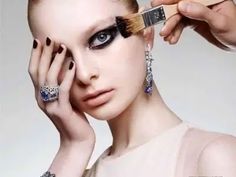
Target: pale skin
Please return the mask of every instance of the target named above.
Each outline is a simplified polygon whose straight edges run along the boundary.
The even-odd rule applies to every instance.
[[[48,116],[60,133],[60,147],[58,152],[49,169],[52,173],[56,173],[57,177],[71,176],[78,177],[82,175],[87,165],[93,151],[96,139],[95,134],[84,113],[85,112],[97,119],[107,121],[113,137],[113,142],[110,154],[112,159],[147,141],[161,133],[181,123],[181,119],[172,112],[166,105],[162,99],[155,84],[153,90],[153,95],[150,97],[144,93],[144,81],[146,73],[144,52],[147,45],[153,46],[154,36],[153,28],[150,28],[139,34],[126,39],[118,35],[105,47],[98,49],[92,47],[102,42],[97,39],[90,43],[88,41],[94,34],[114,24],[114,16],[127,15],[129,11],[124,4],[118,1],[102,0],[70,0],[66,1],[62,0],[52,0],[48,1],[42,1],[36,5],[30,16],[30,24],[32,33],[38,44],[32,51],[29,67],[29,73],[32,79],[35,89],[35,96],[38,104],[42,111]],[[81,98],[86,94],[104,88],[114,88],[114,93],[111,99],[105,104],[94,107],[86,105]],[[44,103],[41,99],[39,93],[39,89],[42,84],[53,85],[60,85],[59,99],[49,103]],[[95,26],[95,29],[86,33],[90,26]],[[55,53],[55,58],[51,64],[52,53]],[[45,43],[47,37],[49,37],[51,42]],[[56,52],[60,47],[64,49],[60,52]],[[47,10],[47,20],[45,21],[45,12]],[[107,38],[112,35],[107,33]],[[101,24],[96,22],[102,20]],[[235,161],[236,157],[231,158]]]

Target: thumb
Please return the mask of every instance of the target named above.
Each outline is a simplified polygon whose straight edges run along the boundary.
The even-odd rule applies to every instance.
[[[219,23],[222,19],[223,21],[223,16],[220,14],[199,3],[195,2],[185,1],[180,1],[178,4],[178,9],[181,14],[191,19],[203,21],[207,22],[211,27],[217,29],[220,24]]]

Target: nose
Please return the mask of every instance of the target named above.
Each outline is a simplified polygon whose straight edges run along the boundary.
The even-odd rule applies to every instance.
[[[75,73],[76,80],[81,87],[84,87],[92,84],[90,83],[93,82],[93,80],[94,80],[98,79],[99,75],[99,72],[96,61],[93,59],[87,57],[83,57],[83,59],[81,55],[75,59],[76,69],[76,75]]]

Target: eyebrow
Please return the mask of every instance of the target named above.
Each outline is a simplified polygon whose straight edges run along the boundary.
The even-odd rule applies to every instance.
[[[110,27],[116,25],[115,22],[115,16],[110,16],[110,17],[96,21],[97,22],[86,29],[88,30],[85,30],[85,31],[81,33],[84,38],[85,38],[91,34],[92,34],[91,36],[95,34],[97,31],[105,29]],[[58,44],[55,48],[54,46],[53,56],[54,55],[57,53],[59,46]],[[70,55],[70,51],[69,53],[68,49],[66,55],[68,56]]]
[[[112,17],[109,17],[105,19],[103,19],[96,21],[96,23],[87,28],[88,29],[84,31],[83,34],[85,35],[94,34],[97,30],[101,30],[104,29],[104,26],[110,27],[109,26],[115,25],[115,16],[110,16]]]

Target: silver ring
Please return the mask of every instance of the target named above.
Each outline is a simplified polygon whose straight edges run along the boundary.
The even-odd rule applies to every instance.
[[[45,86],[41,86],[40,90],[41,98],[44,102],[47,102],[57,100],[59,96],[59,86],[51,86],[43,85]]]

